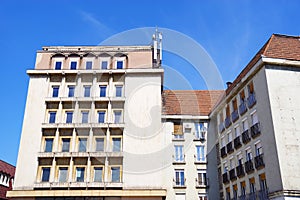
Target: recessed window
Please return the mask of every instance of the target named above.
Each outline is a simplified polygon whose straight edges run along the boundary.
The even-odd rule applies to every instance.
[[[73,117],[73,112],[72,111],[68,111],[67,113],[66,111],[66,123],[72,123]]]
[[[100,86],[100,97],[106,97],[106,92],[107,86]]]
[[[86,68],[87,70],[92,69],[92,61],[86,61]]]
[[[70,148],[70,138],[62,138],[62,152],[69,152]]]
[[[45,141],[45,147],[44,152],[52,152],[53,144],[53,138],[46,138]]]
[[[59,86],[53,86],[52,89],[52,97],[58,97],[59,93]]]
[[[95,151],[98,152],[103,152],[104,150],[104,138],[96,138],[95,141]]]
[[[102,179],[103,175],[103,167],[95,167],[94,170],[94,182],[103,182],[103,177]]]
[[[123,61],[117,61],[116,66],[117,69],[123,69]]]
[[[251,113],[251,117],[252,125],[256,125],[254,124],[258,123],[258,117],[256,112],[255,111],[252,115]]]
[[[84,86],[84,97],[90,97],[91,86]]]
[[[68,97],[74,97],[75,90],[75,86],[68,86]]]
[[[98,123],[104,123],[105,122],[105,118],[106,112],[104,111],[99,111],[98,114]]]
[[[178,186],[183,186],[185,185],[185,181],[184,170],[176,170],[175,173],[175,185]]]
[[[84,167],[76,167],[76,182],[84,182],[85,167],[84,169]]]
[[[115,152],[120,152],[121,150],[121,138],[112,138],[112,143],[113,147],[112,151]]]
[[[207,184],[207,180],[206,173],[205,171],[198,171],[197,184],[200,185],[206,185]]]
[[[56,112],[55,111],[51,111],[50,113],[49,111],[49,123],[55,123],[56,119]]]
[[[89,113],[88,111],[84,111],[80,112],[82,113],[82,123],[88,123]]]
[[[86,152],[87,148],[87,138],[79,138],[79,144],[78,151],[81,152]]]
[[[115,87],[116,93],[116,97],[122,97],[122,93],[123,87],[122,85],[116,85]]]
[[[174,160],[177,162],[182,162],[184,161],[183,146],[181,145],[175,145],[175,156]]]
[[[255,145],[256,156],[262,155],[263,153],[263,151],[261,143],[260,142],[256,144]]]
[[[70,65],[70,69],[73,70],[75,70],[77,66],[77,62],[75,61],[71,61]]]
[[[205,160],[205,158],[204,145],[197,145],[196,148],[196,161],[200,162],[204,162]]]
[[[67,182],[68,172],[68,167],[59,167],[59,171],[58,176],[59,182]]]
[[[121,123],[122,121],[121,122],[122,111],[114,111],[114,123]]]
[[[250,148],[246,150],[246,161],[251,161],[252,157],[252,153]]]
[[[56,61],[55,64],[55,70],[61,70],[62,66],[62,62],[60,61]]]
[[[120,167],[111,167],[112,182],[120,182]]]
[[[102,61],[101,64],[101,69],[108,69],[108,61]]]
[[[42,170],[41,181],[44,182],[48,182],[50,177],[50,167],[43,167]]]

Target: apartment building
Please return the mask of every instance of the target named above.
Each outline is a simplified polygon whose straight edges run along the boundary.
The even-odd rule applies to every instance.
[[[231,200],[244,199],[274,199],[279,200],[300,198],[300,151],[299,147],[300,135],[300,116],[299,103],[300,75],[299,71],[300,63],[300,37],[287,36],[274,34],[258,52],[232,83],[227,83],[228,87],[223,97],[213,109],[210,115],[210,122],[208,132],[208,175],[210,179],[209,198],[214,200],[221,199]]]
[[[189,199],[207,200],[207,189],[209,185],[209,181],[206,174],[207,167],[206,156],[207,125],[209,120],[208,115],[212,107],[223,91],[193,90],[188,91],[180,90],[176,91],[166,90],[163,93],[163,113],[162,118],[164,126],[164,130],[166,137],[166,146],[170,152],[167,157],[169,162],[166,168],[166,178],[173,177],[173,182],[166,182],[166,188],[168,192],[168,199],[182,200]]]
[[[159,52],[151,46],[48,46],[37,52],[35,69],[26,71],[30,78],[16,173],[14,190],[7,195],[14,199],[95,199],[99,200],[138,199],[165,199],[166,191],[163,186],[162,171],[143,171],[144,167],[139,165],[144,158],[144,163],[150,162],[143,156],[151,151],[157,151],[162,148],[164,137],[162,132],[145,141],[142,136],[150,135],[152,131],[161,127],[161,114],[160,109],[149,117],[143,114],[155,106],[161,108],[161,94],[163,69],[160,67]],[[158,158],[151,161],[153,165],[162,166],[162,160]]]
[[[6,192],[12,190],[12,188],[14,181],[15,167],[12,165],[8,163],[1,160],[0,161],[0,198],[1,200],[5,200],[9,198],[6,198]]]

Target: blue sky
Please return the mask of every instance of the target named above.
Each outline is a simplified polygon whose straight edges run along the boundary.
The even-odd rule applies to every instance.
[[[178,0],[166,1],[94,1],[90,0],[82,1],[75,0],[71,1],[49,1],[29,0],[25,1],[3,0],[0,3],[0,50],[2,75],[1,79],[2,91],[0,106],[1,110],[1,120],[0,159],[16,165],[17,155],[26,99],[28,79],[26,69],[33,69],[36,51],[47,45],[97,45],[107,38],[120,32],[136,28],[157,26],[176,30],[192,38],[201,45],[207,51],[218,67],[224,81],[232,81],[273,33],[277,33],[293,35],[299,35],[300,2],[295,0],[285,1],[281,0],[273,1],[269,0],[261,1],[234,0],[228,1],[217,0],[207,1],[182,1]],[[169,53],[165,53],[164,64],[170,66],[184,75],[189,81],[193,89],[205,89],[205,85],[200,77],[195,76],[193,70],[188,70],[189,66],[188,62]],[[186,89],[175,85],[172,89]]]

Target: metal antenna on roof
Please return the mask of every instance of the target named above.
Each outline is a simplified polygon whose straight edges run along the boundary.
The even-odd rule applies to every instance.
[[[154,65],[155,63],[154,67],[159,67],[161,66],[162,58],[162,33],[158,31],[158,30],[157,26],[155,32],[152,36],[153,44],[153,55]]]

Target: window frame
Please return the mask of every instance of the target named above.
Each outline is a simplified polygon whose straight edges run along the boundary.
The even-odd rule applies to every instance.
[[[95,111],[96,115],[97,123],[106,123],[107,121],[107,109],[96,109],[96,113]],[[100,122],[99,113],[101,112],[105,112],[104,117],[104,118],[103,122]]]
[[[123,110],[121,109],[112,109],[113,117],[113,123],[116,124],[120,124],[124,123],[123,118]],[[120,115],[120,119],[117,123],[116,119],[116,115],[115,114],[116,112],[120,112],[121,113]]]
[[[63,69],[64,59],[65,58],[57,58],[53,59],[53,69],[56,70],[62,70]],[[61,63],[60,66],[60,68],[57,68],[57,64],[55,63]]]
[[[104,136],[94,136],[94,143],[93,148],[94,152],[106,152],[106,137]],[[97,139],[103,139],[103,151],[101,151],[97,150]]]
[[[93,181],[93,182],[102,183],[104,182],[105,169],[105,165],[93,165],[92,168],[92,174],[91,172],[92,176],[93,177],[91,177]],[[95,178],[96,177],[95,174],[95,168],[102,168],[101,181],[96,181]]]
[[[67,97],[71,98],[75,97],[75,92],[76,86],[74,85],[67,85],[68,89],[67,93],[68,91],[67,96]],[[70,95],[70,88],[73,88],[73,95]]]
[[[80,68],[79,63],[79,59],[77,58],[69,58],[69,69],[72,70],[78,70]],[[76,63],[75,68],[76,69],[72,68],[72,63]]]
[[[122,165],[111,165],[109,166],[110,174],[110,179],[111,183],[122,183],[123,178],[122,175]],[[118,181],[113,181],[113,173],[112,168],[119,168],[119,181],[117,182]]]
[[[59,139],[59,152],[71,152],[72,148],[72,136],[61,136]],[[67,151],[63,151],[63,145],[64,147],[63,142],[64,139],[69,139],[70,140],[69,145],[69,150]]]
[[[55,175],[56,179],[56,182],[63,183],[65,183],[69,181],[69,167],[70,169],[69,165],[60,165],[56,166],[56,177]],[[60,178],[61,178],[60,175],[60,170],[61,168],[65,168],[67,169],[65,181],[61,181]]]
[[[48,118],[47,123],[51,124],[55,124],[57,120],[56,118],[57,114],[57,109],[49,109],[47,112],[49,113],[47,114]],[[51,113],[55,113],[54,117],[54,121],[52,121]]]
[[[125,62],[126,64],[125,60],[126,62],[126,57],[116,57],[114,63],[114,69],[120,69],[118,70],[122,69],[126,69],[126,66]],[[122,62],[122,68],[118,68],[118,63],[121,62]]]
[[[66,124],[70,124],[74,123],[74,110],[66,110],[64,111],[65,115],[65,120],[64,120]],[[69,122],[68,117],[68,113],[72,113],[72,117],[71,122]]]
[[[110,62],[111,58],[109,57],[104,57],[100,58],[100,70],[106,70],[110,69]],[[107,62],[107,64],[106,68],[102,68],[102,64],[103,62]]]
[[[107,97],[108,95],[108,85],[106,84],[100,84],[99,87],[99,97],[104,98],[102,97]],[[105,95],[104,96],[100,95],[103,94],[100,92],[102,92],[101,88],[102,88],[105,87]]]
[[[206,162],[205,149],[205,145],[195,145],[196,155],[196,161],[199,162]],[[202,155],[201,154],[201,149],[203,149]],[[198,150],[199,148],[199,151]],[[199,156],[198,154],[199,153]],[[203,158],[202,156],[203,155]]]
[[[52,94],[51,97],[54,98],[58,98],[59,96],[59,92],[60,86],[58,85],[53,85],[51,86],[52,90]],[[55,90],[56,89],[58,90]]]
[[[178,186],[185,186],[185,170],[183,169],[175,169],[175,180],[174,178],[175,182],[175,185]],[[177,180],[177,176],[178,178],[178,183]]]
[[[93,66],[94,62],[92,60],[88,59],[86,60],[85,61],[85,69],[88,70],[92,70],[93,68]],[[88,63],[92,63],[91,64],[90,68],[88,68]]]
[[[73,170],[74,168],[73,180],[74,182],[81,183],[86,182],[87,169],[86,165],[74,165],[74,166]],[[77,173],[79,172],[76,170],[80,168],[83,168],[84,170],[83,175],[83,179],[82,181],[78,181],[78,178]]]
[[[92,85],[83,85],[83,96],[84,98],[88,98],[92,97]],[[87,93],[87,88],[88,90],[88,96]]]
[[[54,142],[55,137],[51,137],[47,136],[46,138],[44,135],[43,140],[43,146],[42,144],[43,147],[42,152],[44,152],[48,153],[53,152]],[[48,139],[52,139],[52,144],[51,151],[46,151],[47,144],[46,140]]]
[[[111,136],[110,140],[111,144],[111,152],[122,152],[123,146],[123,140],[122,136]],[[115,151],[114,148],[115,145],[114,144],[113,139],[120,139],[120,144],[119,151]]]
[[[89,110],[82,110],[80,111],[81,117],[81,122],[82,124],[86,124],[90,122],[90,114]],[[87,113],[87,117],[86,115]]]
[[[76,139],[76,143],[77,147],[76,148],[77,152],[81,152],[81,153],[88,152],[89,152],[89,147],[88,149],[89,145],[89,137],[87,136],[78,136]],[[86,141],[85,150],[83,151],[81,151],[80,146],[81,148],[81,139],[85,139]]]
[[[46,183],[44,182],[49,182],[51,177],[51,173],[52,169],[51,171],[52,166],[50,165],[41,165],[43,166],[39,166],[39,172],[38,181],[41,182]],[[49,171],[48,180],[43,180],[43,177],[44,173],[43,169],[47,169],[45,168],[49,169]]]

